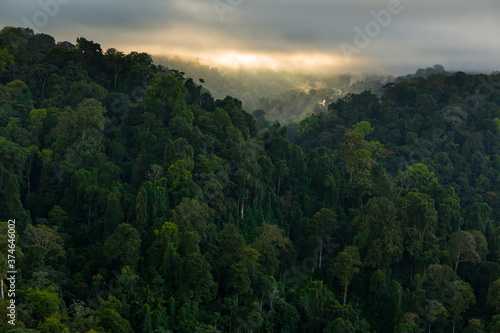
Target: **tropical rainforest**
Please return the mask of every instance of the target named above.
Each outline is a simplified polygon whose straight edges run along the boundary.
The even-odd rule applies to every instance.
[[[435,73],[424,77],[411,77],[383,85],[378,95],[368,90],[328,101],[324,110],[287,124],[269,121],[264,110],[244,110],[242,102],[232,96],[216,99],[204,85],[204,76],[188,78],[183,71],[155,64],[149,54],[133,52],[127,55],[113,48],[103,51],[99,44],[81,37],[73,44],[24,28],[4,27],[0,32],[0,261],[0,279],[7,286],[8,254],[14,253],[16,266],[16,326],[7,323],[10,298],[5,292],[0,301],[0,332],[84,333],[173,332],[200,333],[233,332],[357,332],[402,333],[433,332],[500,333],[500,74]],[[8,220],[15,220],[15,252],[7,252],[8,236]]]

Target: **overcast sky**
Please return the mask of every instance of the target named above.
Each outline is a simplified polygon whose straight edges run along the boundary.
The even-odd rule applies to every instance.
[[[58,41],[66,40],[75,43],[77,37],[84,37],[100,44],[104,50],[113,47],[125,52],[134,51],[199,58],[201,62],[219,66],[261,66],[280,69],[285,68],[337,73],[352,72],[403,74],[414,72],[419,68],[442,64],[448,70],[479,71],[489,73],[500,68],[500,0],[272,0],[0,0],[0,26],[29,26],[36,31],[50,34]],[[378,22],[372,13],[380,13]]]

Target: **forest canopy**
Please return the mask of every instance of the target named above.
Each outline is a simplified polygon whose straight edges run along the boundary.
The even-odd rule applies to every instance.
[[[271,123],[263,110],[244,110],[240,100],[232,96],[216,99],[198,78],[188,78],[182,71],[154,64],[150,54],[134,52],[127,54],[80,37],[74,45],[25,28],[4,27],[0,33],[0,279],[7,278],[7,220],[16,219],[17,317],[15,329],[2,319],[1,332],[395,332],[500,332],[500,74],[435,73],[424,77],[409,77],[382,86],[380,96],[368,91],[348,94],[329,103],[327,109],[288,124]],[[0,315],[6,319],[8,296],[1,300]]]

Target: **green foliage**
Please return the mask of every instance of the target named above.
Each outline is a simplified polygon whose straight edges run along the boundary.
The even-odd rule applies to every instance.
[[[201,240],[205,240],[207,236],[206,233],[208,225],[211,212],[210,208],[205,204],[199,202],[195,200],[191,200],[187,198],[183,198],[182,202],[175,208],[173,215],[172,220],[179,228],[180,232],[192,231],[196,231]]]
[[[0,73],[6,71],[6,67],[9,65],[15,64],[14,63],[14,56],[10,54],[6,48],[2,48],[4,49],[0,49]]]
[[[455,322],[457,318],[471,306],[475,304],[476,300],[473,290],[469,284],[460,280],[458,280],[453,282],[448,285],[444,292],[444,296],[448,303],[447,307],[451,317],[453,320],[453,324],[455,327]]]
[[[28,309],[30,309],[31,315],[37,322],[41,322],[48,318],[59,311],[61,306],[61,301],[60,297],[56,294],[53,288],[49,288],[45,290],[42,290],[38,288],[27,288],[24,298],[24,306]]]
[[[135,270],[138,263],[140,252],[141,238],[136,229],[129,224],[119,224],[116,228],[111,236],[106,239],[104,246],[109,256],[109,260],[117,264],[120,269],[126,266],[128,266]]]
[[[344,289],[344,298],[343,302],[345,305],[347,295],[348,287],[353,277],[360,271],[359,266],[361,266],[360,256],[358,250],[357,246],[348,246],[341,252],[337,256],[335,262],[334,271],[336,276],[339,280]]]
[[[481,319],[476,319],[474,318],[475,319],[470,319],[466,328],[463,332],[466,333],[486,333],[484,324]]]
[[[8,249],[10,239],[16,240],[16,253],[3,251],[0,258],[0,273],[6,286],[7,254],[16,256],[19,331],[92,333],[96,332],[420,332],[424,321],[431,332],[499,332],[498,304],[500,243],[500,207],[499,74],[483,75],[453,74],[431,69],[383,87],[381,82],[351,82],[352,76],[343,76],[326,88],[285,91],[275,99],[255,100],[258,89],[247,92],[243,99],[251,99],[263,109],[255,112],[239,99],[227,95],[236,86],[207,92],[209,78],[221,76],[205,68],[199,85],[179,70],[154,65],[149,54],[133,52],[126,54],[111,48],[104,52],[99,44],[79,37],[76,46],[24,28],[6,27],[0,33],[0,221],[17,220],[12,239],[5,223],[0,224],[0,248]],[[278,116],[296,121],[285,126],[267,121]],[[338,96],[335,87],[360,91]],[[379,96],[365,89],[370,87],[380,88]],[[265,86],[274,91],[278,84],[269,81]],[[251,86],[249,82],[235,81],[241,87]]]
[[[359,231],[355,239],[355,242],[365,255],[365,265],[375,267],[380,267],[389,266],[393,263],[397,263],[401,259],[403,251],[403,236],[401,230],[400,222],[397,220],[396,209],[393,203],[383,196],[378,198],[373,198],[363,207],[363,214],[359,215],[353,220],[353,224],[358,227]]]
[[[488,305],[495,309],[496,312],[500,312],[500,279],[498,279],[492,283],[490,289],[488,293],[487,301]]]

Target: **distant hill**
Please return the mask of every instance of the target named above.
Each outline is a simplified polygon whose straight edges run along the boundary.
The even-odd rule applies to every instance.
[[[185,73],[187,77],[191,77],[209,91],[216,98],[224,98],[228,95],[238,98],[243,102],[243,108],[249,112],[259,109],[265,110],[266,118],[272,121],[279,121],[283,123],[287,123],[299,121],[314,112],[326,112],[328,104],[349,93],[358,93],[368,90],[378,94],[383,85],[394,80],[393,78],[377,75],[357,75],[353,74],[331,75],[326,74],[322,76],[281,71],[240,69],[238,70],[222,69],[204,64],[197,59],[185,60],[178,57],[158,57],[153,57],[156,64],[162,65],[168,68],[175,68]]]

